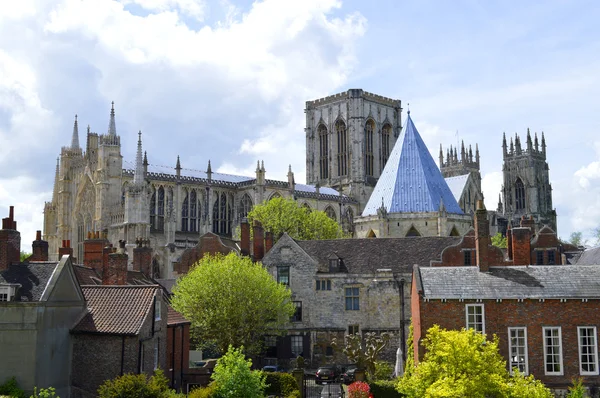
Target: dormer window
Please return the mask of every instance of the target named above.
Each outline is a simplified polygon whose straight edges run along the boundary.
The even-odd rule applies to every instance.
[[[8,286],[0,286],[0,302],[5,301],[10,301],[10,287]]]
[[[339,259],[335,258],[337,259],[330,259],[329,262],[329,271],[331,272],[335,272],[338,270],[339,266]]]

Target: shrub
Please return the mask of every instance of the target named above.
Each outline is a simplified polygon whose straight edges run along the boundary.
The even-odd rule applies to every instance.
[[[391,363],[383,361],[375,361],[375,371],[373,376],[373,380],[390,380],[394,371],[394,367]]]
[[[266,395],[274,395],[287,397],[295,391],[299,389],[296,379],[292,375],[288,373],[270,372],[264,372],[266,385],[267,385],[265,392]]]
[[[573,385],[568,388],[569,391],[567,395],[567,398],[583,398],[587,397],[586,389],[583,385],[583,379],[581,378],[577,378],[572,380],[572,384]]]
[[[135,398],[139,397],[152,398],[166,398],[172,396],[172,392],[168,387],[168,381],[161,370],[155,370],[154,375],[149,378],[144,374],[126,374],[111,380],[106,381],[98,388],[98,394],[100,398]]]
[[[396,389],[396,381],[386,380],[378,380],[371,383],[370,386],[371,392],[374,397],[381,398],[399,398],[403,397]]]
[[[287,398],[301,398],[301,395],[300,390],[296,390],[285,397]]]
[[[369,384],[360,381],[356,381],[348,386],[348,398],[370,398],[373,396],[370,392]]]
[[[3,384],[0,384],[0,395],[5,395],[10,397],[21,398],[27,398],[23,390],[19,388],[17,383],[15,377],[8,378]]]
[[[229,346],[227,353],[219,359],[213,373],[212,377],[216,386],[216,396],[220,398],[262,398],[266,386],[265,381],[265,376],[259,371],[251,371],[252,361],[245,358],[243,351],[243,347],[238,349]]]
[[[43,388],[42,388],[38,391],[37,387],[34,388],[34,394],[29,398],[60,398],[55,394],[55,390],[53,387]]]
[[[212,398],[216,397],[216,387],[214,383],[210,383],[207,387],[202,387],[194,389],[188,394],[188,398]]]

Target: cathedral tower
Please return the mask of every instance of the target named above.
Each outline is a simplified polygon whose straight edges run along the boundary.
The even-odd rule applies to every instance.
[[[462,210],[467,214],[475,214],[477,201],[484,199],[481,186],[480,157],[478,145],[475,145],[475,153],[470,145],[466,147],[463,140],[459,153],[458,148],[451,147],[446,149],[446,157],[440,144],[439,161],[440,171],[453,192]]]
[[[315,100],[306,102],[306,142],[307,150],[306,167],[307,183],[334,188],[358,200],[361,212],[372,192],[381,174],[402,127],[401,116],[401,101],[369,93],[360,89],[351,89],[346,92]]]
[[[510,223],[518,226],[518,219],[525,215],[532,216],[535,221],[535,228],[537,232],[546,224],[556,232],[556,212],[552,205],[552,189],[549,179],[549,168],[546,159],[546,145],[543,131],[541,137],[541,146],[536,133],[533,140],[528,128],[525,146],[522,146],[520,137],[515,133],[514,141],[512,137],[508,146],[505,134],[503,140],[503,185],[502,189],[503,205],[502,211]]]

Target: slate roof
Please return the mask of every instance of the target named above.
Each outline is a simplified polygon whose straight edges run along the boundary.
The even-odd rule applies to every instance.
[[[111,334],[120,335],[138,335],[147,316],[152,316],[155,293],[160,292],[160,287],[156,285],[132,286],[112,286],[100,285],[98,286],[81,286],[82,290],[86,300],[89,311],[71,331],[77,333]]]
[[[383,205],[388,213],[412,212],[431,212],[439,210],[441,200],[449,213],[463,214],[454,196],[413,123],[409,113],[406,123],[393,149],[381,175],[361,216],[376,215],[379,208]]]
[[[344,266],[348,273],[373,273],[380,269],[390,269],[394,272],[401,273],[411,273],[413,265],[429,266],[432,260],[440,260],[443,249],[449,246],[456,244],[460,241],[461,237],[411,237],[408,238],[345,239],[329,240],[296,241],[299,246],[310,256],[320,264],[327,265],[329,257],[334,254],[340,257]]]
[[[454,197],[457,202],[459,201],[463,192],[469,177],[469,174],[464,175],[444,178]]]
[[[578,265],[600,265],[600,246],[588,249],[587,249],[582,253],[576,263]]]
[[[19,301],[36,302],[40,300],[51,278],[59,263],[57,262],[32,262],[13,265],[9,266],[6,270],[0,271],[0,284],[20,284],[21,286],[16,292],[15,301]]]
[[[490,267],[490,272],[480,272],[478,267],[444,267],[416,268],[419,287],[425,298],[436,299],[499,299],[577,298],[600,298],[600,267],[594,266],[556,266],[514,266]]]

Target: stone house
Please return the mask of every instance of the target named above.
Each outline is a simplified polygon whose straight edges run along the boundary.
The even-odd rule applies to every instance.
[[[532,374],[550,387],[558,391],[565,390],[573,378],[581,376],[588,387],[597,386],[600,382],[598,356],[598,329],[600,325],[600,268],[596,265],[553,265],[561,263],[560,246],[555,234],[546,226],[531,239],[531,230],[535,225],[513,228],[506,259],[501,251],[491,245],[485,207],[480,203],[475,216],[475,231],[453,247],[447,248],[442,254],[442,260],[431,267],[415,266],[413,271],[411,302],[414,333],[415,361],[424,354],[419,342],[434,323],[448,329],[474,328],[489,335],[498,335],[500,343],[500,353],[506,358],[509,370],[515,367],[526,374]],[[523,218],[522,225],[534,221],[529,218]]]
[[[348,361],[331,347],[332,338],[342,340],[346,334],[373,332],[389,332],[394,334],[386,353],[387,360],[393,360],[399,346],[406,352],[405,345],[411,313],[410,306],[410,287],[412,267],[416,264],[428,266],[432,260],[439,260],[442,250],[449,245],[456,244],[461,238],[453,237],[385,238],[375,239],[351,239],[304,241],[295,240],[284,234],[266,254],[262,260],[263,264],[278,282],[289,286],[297,311],[290,324],[287,335],[281,339],[267,338],[267,358],[286,367],[289,360],[301,355],[307,360],[308,366],[316,367],[329,362],[343,363]]]

